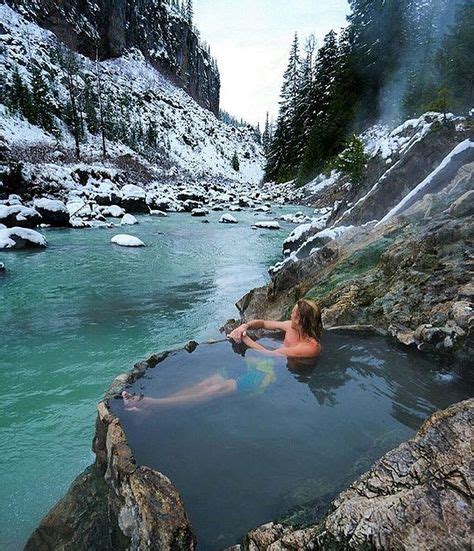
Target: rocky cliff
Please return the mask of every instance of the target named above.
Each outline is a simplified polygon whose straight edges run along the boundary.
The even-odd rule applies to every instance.
[[[445,355],[453,369],[461,369],[470,378],[469,359],[472,354],[473,299],[474,289],[472,282],[473,264],[472,236],[473,232],[474,145],[472,121],[451,116],[444,120],[442,116],[433,113],[407,123],[375,140],[368,134],[364,137],[367,151],[371,154],[361,182],[356,184],[343,174],[322,175],[302,190],[300,196],[319,208],[313,221],[295,229],[283,245],[285,259],[270,270],[271,282],[266,286],[252,291],[238,302],[243,318],[286,319],[294,302],[303,296],[317,300],[323,308],[323,320],[326,327],[342,325],[372,325],[380,331],[393,336],[405,345]]]
[[[60,40],[74,50],[94,60],[97,54],[101,60],[120,57],[133,48],[138,49],[153,66],[177,85],[182,88],[202,106],[218,115],[220,83],[217,66],[206,48],[202,46],[196,31],[183,14],[167,0],[147,0],[143,1],[127,0],[96,2],[85,0],[7,0],[6,3],[17,10],[27,18],[52,31]]]

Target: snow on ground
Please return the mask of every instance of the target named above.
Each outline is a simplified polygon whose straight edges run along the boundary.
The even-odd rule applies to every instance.
[[[133,50],[126,55],[100,63],[104,92],[112,103],[111,109],[119,113],[122,108],[120,103],[125,96],[130,102],[130,126],[140,120],[145,130],[150,121],[156,124],[158,139],[157,147],[161,153],[163,171],[175,170],[176,174],[184,172],[198,178],[206,176],[256,184],[262,179],[264,159],[261,146],[256,143],[249,129],[231,127],[220,121],[209,111],[201,107],[182,90],[174,86],[161,74],[148,63],[139,51]],[[14,10],[5,5],[0,5],[0,23],[5,44],[0,61],[0,69],[8,79],[17,66],[24,81],[30,82],[30,58],[42,68],[45,74],[61,74],[62,70],[53,60],[58,41],[52,33],[25,19]],[[73,139],[66,127],[62,125],[60,137],[55,138],[18,117],[9,115],[1,104],[1,135],[9,146],[25,147],[36,144],[73,149]],[[100,158],[100,138],[86,133],[88,142],[82,145],[84,157],[94,155]],[[95,63],[83,56],[77,55],[81,73],[93,78],[95,74]],[[107,144],[110,157],[134,153],[125,145],[117,142]],[[64,104],[69,97],[64,85],[55,79],[56,95]],[[231,163],[234,152],[239,157],[240,171],[233,171]]]

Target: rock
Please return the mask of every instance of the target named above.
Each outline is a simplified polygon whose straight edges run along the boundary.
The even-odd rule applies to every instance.
[[[195,209],[199,209],[201,206],[201,202],[196,201],[192,200],[187,200],[182,203],[183,208],[185,212],[191,212]]]
[[[126,214],[124,209],[120,207],[117,205],[111,205],[105,207],[101,209],[101,214],[105,217],[121,218],[122,217]]]
[[[415,336],[415,332],[406,327],[400,326],[390,325],[388,329],[389,334],[394,337],[400,342],[405,345],[408,346],[416,345],[417,343]]]
[[[208,212],[208,210],[204,208],[193,208],[191,212],[191,216],[196,217],[200,217],[207,216]]]
[[[0,274],[4,274],[5,272],[5,266],[3,262],[0,262]]]
[[[470,328],[474,319],[474,312],[471,303],[464,301],[459,301],[452,304],[452,313],[454,320],[462,329],[466,329]]]
[[[129,235],[125,234],[118,234],[111,238],[111,243],[121,246],[126,247],[142,247],[147,246],[140,239],[134,236]]]
[[[238,220],[230,214],[226,213],[227,214],[222,215],[219,220],[219,223],[236,224],[238,223]]]
[[[280,224],[276,221],[259,221],[255,223],[252,226],[253,229],[259,228],[264,229],[276,230],[280,229]]]
[[[233,205],[229,207],[229,211],[233,212],[237,212],[242,210],[241,206]]]
[[[168,216],[167,213],[161,210],[156,210],[150,209],[150,215],[160,217],[166,217]]]
[[[415,437],[384,455],[367,473],[363,475],[333,501],[325,517],[319,524],[299,529],[272,523],[266,524],[248,533],[242,546],[244,550],[272,551],[294,549],[302,550],[353,549],[469,549],[471,534],[471,504],[473,496],[470,471],[472,430],[474,418],[474,399],[470,399],[433,414],[422,426]]]
[[[459,217],[465,217],[474,214],[474,190],[469,190],[458,198],[451,206],[448,211],[452,216]]]
[[[42,222],[54,227],[65,227],[69,225],[69,213],[65,205],[62,201],[43,198],[34,200],[34,208],[38,211],[42,218]]]
[[[42,222],[42,218],[40,214],[37,210],[21,205],[16,204],[11,206],[4,205],[0,205],[0,223],[8,227],[21,226],[19,227],[32,228],[37,226]]]
[[[122,198],[121,202],[121,206],[128,212],[133,213],[148,213],[149,210],[146,199],[146,193],[144,189],[138,186],[131,184],[126,184],[121,190]]]
[[[47,247],[47,242],[44,236],[40,233],[34,230],[18,227],[12,227],[14,228],[0,229],[0,249],[12,249],[35,248],[43,248]]]
[[[122,218],[120,224],[123,225],[133,225],[138,224],[138,220],[132,215],[127,213]]]

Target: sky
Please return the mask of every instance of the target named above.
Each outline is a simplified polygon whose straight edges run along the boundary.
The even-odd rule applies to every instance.
[[[339,31],[346,23],[346,15],[350,12],[347,0],[194,0],[194,19],[203,39],[210,44],[212,54],[217,60],[221,77],[221,107],[237,118],[242,118],[250,123],[263,125],[267,110],[272,118],[276,118],[283,73],[286,67],[291,44],[296,30],[303,44],[305,38],[313,33],[316,38],[318,46],[322,45],[324,35],[332,29]]]

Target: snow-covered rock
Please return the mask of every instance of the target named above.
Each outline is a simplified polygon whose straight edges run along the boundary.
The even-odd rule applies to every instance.
[[[235,217],[230,214],[226,213],[227,214],[222,215],[219,220],[219,223],[223,223],[234,224],[238,223],[238,221]]]
[[[203,208],[195,208],[191,211],[191,215],[195,217],[199,217],[208,216],[206,215],[210,212],[207,209]]]
[[[20,227],[12,227],[14,228],[0,229],[0,249],[11,249],[34,248],[43,248],[47,246],[47,242],[44,236],[40,233],[34,230]]]
[[[252,225],[252,228],[256,228],[267,229],[276,230],[280,229],[280,224],[276,221],[258,221]]]
[[[229,211],[236,212],[240,211],[243,209],[239,206],[237,205],[233,205],[229,207]]]
[[[128,213],[122,217],[120,224],[123,225],[133,225],[138,224],[138,220],[132,215]]]
[[[265,205],[263,205],[255,207],[255,211],[258,212],[269,212],[271,210],[270,207],[269,207]]]
[[[138,238],[137,237],[125,234],[118,234],[111,238],[111,242],[120,246],[127,247],[144,247],[145,243]]]
[[[103,207],[101,210],[101,214],[106,217],[120,218],[124,216],[126,214],[124,209],[120,207],[117,205],[111,205],[109,206]]]
[[[169,215],[165,212],[160,210],[156,210],[150,209],[150,215],[158,217],[166,217]]]
[[[51,226],[60,227],[69,226],[69,212],[65,205],[62,201],[45,198],[34,199],[34,208],[38,211],[42,218],[42,222]]]
[[[127,212],[140,213],[149,213],[149,208],[147,204],[147,200],[146,193],[144,189],[138,186],[131,184],[126,184],[121,190],[122,197],[121,204]]]
[[[4,205],[0,205],[0,222],[4,224],[5,226],[10,227],[18,226],[31,228],[37,226],[42,222],[42,218],[40,214],[37,210],[21,205],[16,204],[11,206]]]

